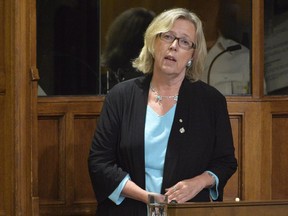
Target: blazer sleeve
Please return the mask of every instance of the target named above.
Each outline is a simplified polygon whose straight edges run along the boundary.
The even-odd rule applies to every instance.
[[[209,170],[216,174],[219,179],[219,200],[223,200],[223,191],[226,184],[230,177],[233,175],[237,168],[237,161],[235,157],[234,151],[235,151],[233,143],[232,131],[229,117],[228,113],[226,100],[224,96],[220,95],[215,102],[214,111],[215,119],[214,124],[215,122],[215,132],[214,149],[212,158],[209,164]]]
[[[89,172],[96,198],[98,202],[105,200],[117,187],[125,177],[128,173],[122,170],[117,164],[117,145],[119,138],[121,122],[121,100],[117,94],[115,94],[116,91],[111,91],[106,97],[97,126],[92,142],[89,154],[88,160],[88,164]]]

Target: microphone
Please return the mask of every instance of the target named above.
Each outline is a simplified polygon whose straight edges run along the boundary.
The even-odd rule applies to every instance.
[[[217,55],[215,56],[210,65],[208,70],[207,79],[207,83],[210,84],[210,79],[211,69],[216,59],[220,56],[226,52],[230,52],[234,51],[239,50],[242,48],[240,44],[235,44],[237,45],[230,46],[228,47]]]

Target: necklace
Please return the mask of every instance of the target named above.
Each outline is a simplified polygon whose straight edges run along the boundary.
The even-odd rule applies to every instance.
[[[162,105],[162,100],[165,99],[173,99],[175,102],[175,104],[178,100],[178,93],[177,95],[167,96],[160,95],[152,86],[151,84],[150,87],[151,91],[155,94],[155,99],[156,103],[159,103],[157,104]]]

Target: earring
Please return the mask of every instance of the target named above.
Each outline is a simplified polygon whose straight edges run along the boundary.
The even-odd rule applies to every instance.
[[[190,59],[187,64],[186,66],[189,68],[190,66],[191,68],[192,63],[192,59]]]

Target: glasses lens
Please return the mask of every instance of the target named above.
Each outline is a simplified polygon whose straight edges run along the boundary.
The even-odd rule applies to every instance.
[[[161,37],[164,41],[169,42],[169,43],[174,41],[175,40],[175,36],[168,32],[164,33],[163,34],[162,32]]]
[[[179,38],[181,39],[178,39],[179,46],[185,49],[190,49],[192,46],[192,42],[191,42],[184,38]]]
[[[177,41],[179,46],[184,49],[187,50],[192,49],[190,48],[195,48],[195,44],[187,39],[185,38],[178,38],[175,36],[170,32],[160,33],[160,38],[168,43],[170,43],[174,42],[175,38]]]

